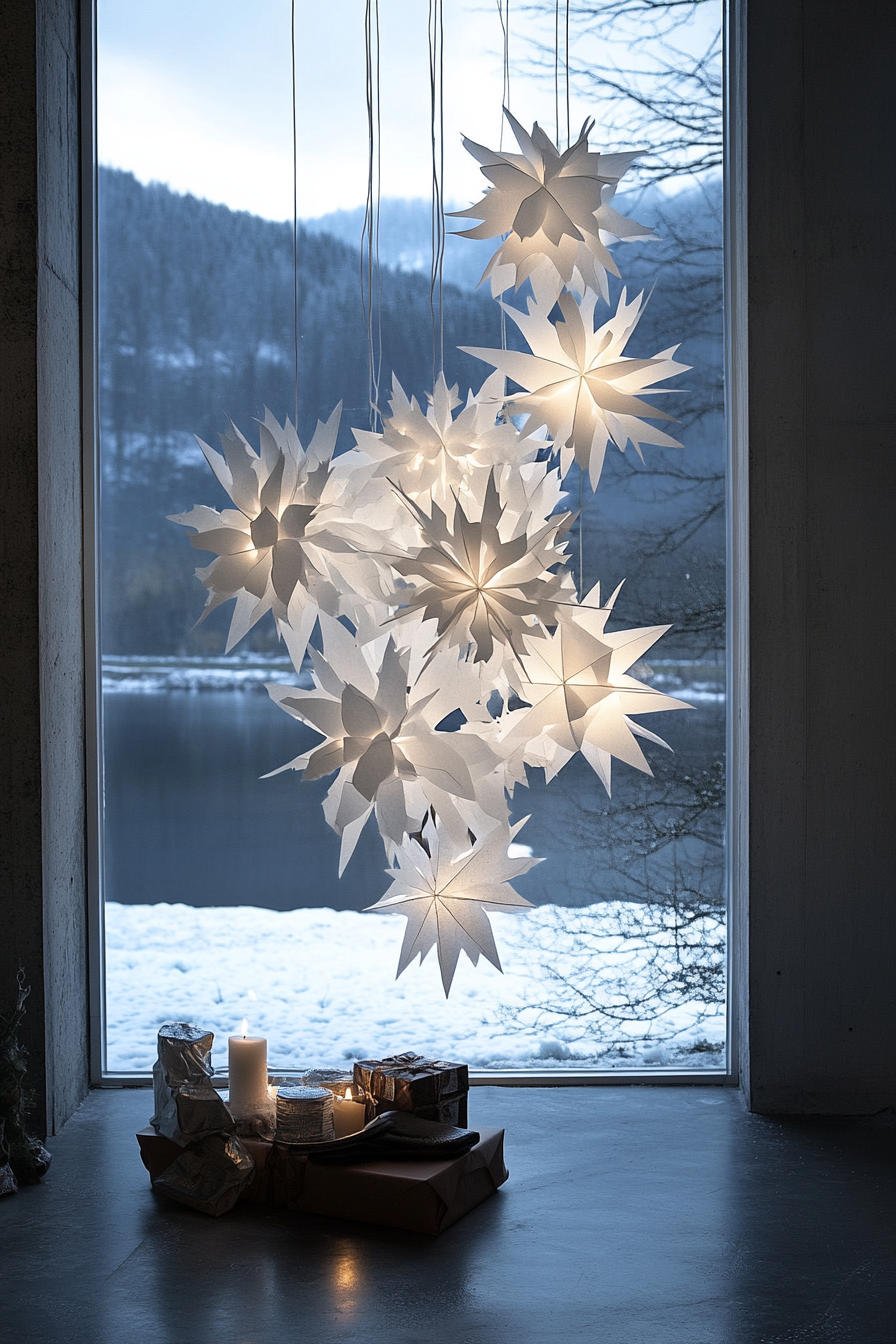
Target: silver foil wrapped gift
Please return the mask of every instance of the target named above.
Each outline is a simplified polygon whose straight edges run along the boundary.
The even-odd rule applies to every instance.
[[[212,1084],[211,1052],[214,1038],[213,1033],[187,1023],[167,1023],[158,1032],[158,1057],[153,1069],[155,1112],[150,1123],[158,1132],[178,1142],[188,1142],[211,1134],[232,1132],[234,1125],[230,1112]]]
[[[206,1214],[218,1216],[229,1211],[254,1178],[256,1163],[235,1134],[214,1134],[189,1144],[175,1161],[153,1181],[153,1187],[161,1193]]]
[[[332,1069],[318,1068],[305,1073],[302,1078],[304,1086],[326,1089],[341,1097],[345,1095],[346,1090],[352,1091],[354,1083],[354,1077],[353,1072],[342,1069]]]
[[[333,1094],[328,1088],[307,1086],[280,1086],[277,1091],[276,1104],[276,1142],[283,1144],[306,1144],[332,1141],[334,1137],[334,1124],[333,1115],[334,1099]]]

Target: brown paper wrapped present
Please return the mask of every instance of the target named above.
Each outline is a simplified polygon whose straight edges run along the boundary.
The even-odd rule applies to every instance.
[[[439,1161],[374,1161],[351,1166],[328,1166],[309,1161],[306,1156],[264,1140],[241,1139],[241,1143],[256,1165],[253,1179],[240,1194],[240,1203],[350,1219],[436,1236],[494,1193],[508,1178],[503,1155],[503,1129],[479,1128],[479,1142],[463,1156]],[[180,1154],[181,1147],[148,1127],[137,1135],[142,1159],[155,1182]]]
[[[366,1099],[366,1122],[385,1111],[396,1110],[412,1113],[420,1118],[463,1127],[467,1126],[467,1105],[469,1085],[468,1065],[427,1059],[412,1052],[379,1060],[364,1060],[354,1064],[354,1080]]]

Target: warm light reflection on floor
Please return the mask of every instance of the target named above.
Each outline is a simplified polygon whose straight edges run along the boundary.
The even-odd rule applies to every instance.
[[[345,1248],[334,1261],[330,1273],[331,1284],[337,1310],[347,1310],[353,1307],[355,1294],[363,1285],[363,1277],[357,1252],[351,1248]]]

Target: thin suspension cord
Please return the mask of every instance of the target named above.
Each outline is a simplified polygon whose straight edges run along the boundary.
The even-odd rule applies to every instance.
[[[296,429],[298,433],[299,377],[299,312],[298,251],[297,164],[297,90],[296,67],[296,0],[292,0],[291,9],[291,56],[292,102],[293,164],[293,238],[294,322],[294,409]]]
[[[555,41],[554,64],[554,86],[556,144],[559,149],[560,139],[559,87],[559,6],[560,0],[555,0],[555,16],[554,33]]]
[[[364,13],[365,35],[366,98],[368,129],[368,176],[365,212],[362,228],[360,258],[362,308],[367,329],[369,421],[371,430],[377,430],[379,415],[379,390],[382,360],[382,301],[379,242],[381,203],[380,33],[379,0],[366,0]]]
[[[584,562],[585,509],[584,486],[584,468],[579,464],[578,497],[579,512],[578,521],[578,575],[579,601],[583,600],[586,592]],[[571,142],[570,89],[570,0],[565,0],[565,62],[566,140],[567,150]]]
[[[509,0],[496,0],[496,6],[502,30],[503,70],[502,105],[499,130],[499,151],[503,151],[504,124],[505,120],[502,109],[510,107],[509,49]]]
[[[502,110],[500,121],[499,152],[503,149],[503,145],[505,118],[503,110],[510,108],[510,70],[509,47],[510,25],[510,0],[496,0],[499,18],[501,24],[503,39],[503,73]],[[502,350],[507,350],[507,336],[506,315],[502,304],[500,311],[500,324],[501,346]]]
[[[445,239],[444,200],[444,16],[442,0],[429,0],[428,29],[430,73],[432,176],[430,308],[431,316],[433,386],[444,365],[444,329],[443,278]]]
[[[566,106],[566,133],[567,149],[571,142],[570,96],[570,0],[565,0],[565,84]]]

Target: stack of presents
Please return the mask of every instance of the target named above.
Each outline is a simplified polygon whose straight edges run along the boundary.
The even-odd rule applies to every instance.
[[[240,1204],[339,1217],[437,1235],[491,1195],[508,1177],[503,1156],[503,1129],[468,1129],[468,1066],[409,1054],[355,1063],[353,1073],[319,1070],[302,1076],[297,1085],[272,1089],[270,1114],[249,1121],[235,1118],[213,1083],[210,1062],[212,1034],[187,1024],[167,1024],[159,1032],[159,1057],[154,1070],[155,1111],[151,1123],[136,1136],[155,1191],[215,1217]],[[330,1114],[345,1107],[351,1106],[359,1128],[335,1138]],[[312,1141],[295,1141],[300,1134],[314,1134]]]

